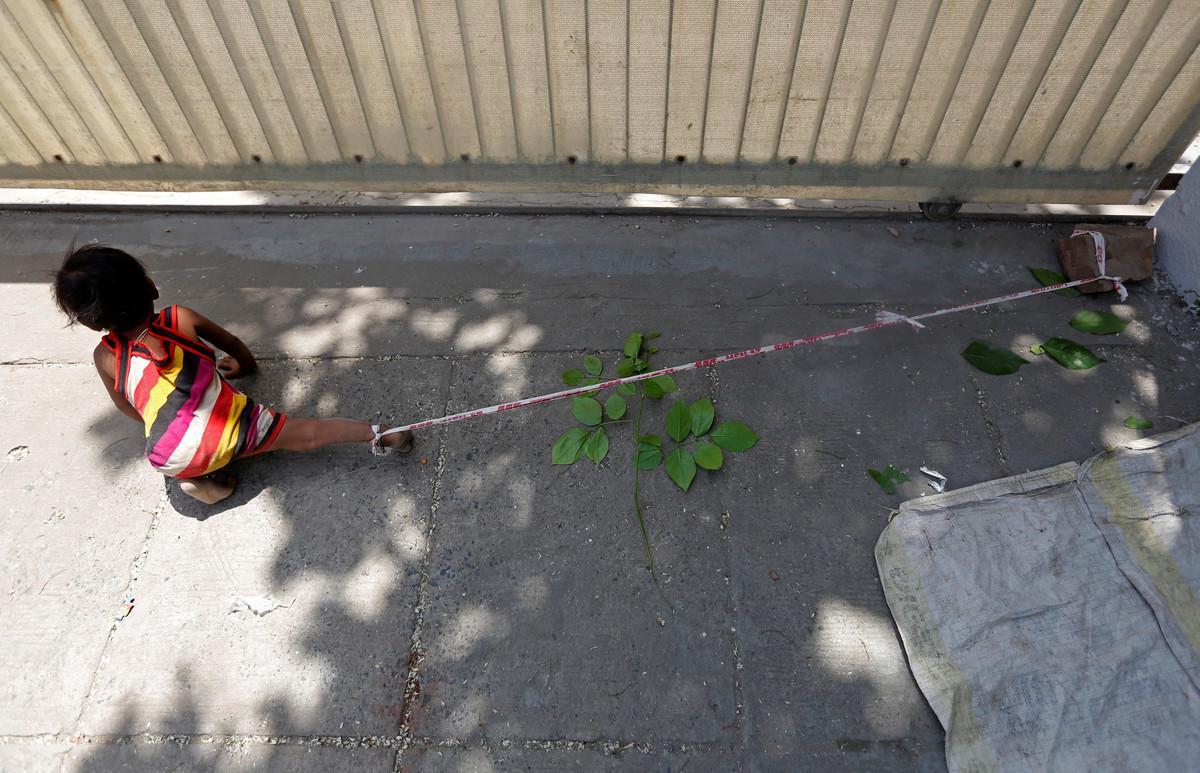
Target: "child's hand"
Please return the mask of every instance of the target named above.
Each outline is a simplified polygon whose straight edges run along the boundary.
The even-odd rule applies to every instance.
[[[181,331],[194,338],[199,338],[213,345],[216,350],[229,353],[217,360],[216,365],[220,374],[227,380],[251,375],[257,372],[257,363],[251,352],[242,341],[228,331],[187,307],[176,306],[178,314],[177,321]]]
[[[222,356],[217,362],[217,368],[224,378],[229,379],[233,379],[253,374],[257,369],[256,363],[252,363],[247,367],[234,358],[229,356]]]

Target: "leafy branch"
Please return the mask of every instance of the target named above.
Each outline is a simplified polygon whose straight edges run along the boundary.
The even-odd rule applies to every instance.
[[[698,468],[713,472],[723,468],[726,452],[745,452],[757,443],[758,435],[743,422],[734,421],[716,424],[716,407],[707,396],[689,403],[677,397],[663,419],[669,447],[659,434],[642,434],[642,423],[647,399],[661,403],[666,396],[679,390],[675,380],[668,374],[617,386],[617,392],[601,403],[594,393],[572,399],[572,416],[582,425],[570,428],[555,441],[551,451],[551,464],[570,465],[586,457],[599,466],[610,452],[610,440],[604,426],[631,423],[633,446],[632,463],[633,469],[632,494],[635,514],[643,540],[648,569],[654,574],[653,555],[640,498],[640,473],[662,467],[677,487],[686,492],[695,480]],[[653,371],[650,359],[659,350],[651,344],[660,334],[635,332],[628,336],[622,349],[623,357],[616,366],[618,376],[622,378]],[[569,368],[562,373],[562,381],[569,386],[599,385],[604,369],[604,362],[594,354],[583,357],[583,369]],[[632,422],[625,418],[629,409],[627,398],[637,398],[637,410]]]

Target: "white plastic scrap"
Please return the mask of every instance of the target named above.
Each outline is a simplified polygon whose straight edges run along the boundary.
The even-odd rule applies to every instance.
[[[938,493],[942,493],[947,486],[948,480],[945,476],[938,472],[922,465],[919,470],[927,476],[935,480],[927,481],[931,488]]]
[[[277,609],[284,608],[289,608],[291,604],[284,604],[270,596],[242,596],[234,598],[227,610],[230,614],[244,611],[248,611],[259,617],[264,616]]]

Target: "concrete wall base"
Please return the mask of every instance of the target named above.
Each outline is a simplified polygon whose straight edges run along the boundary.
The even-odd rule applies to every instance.
[[[1200,165],[1193,165],[1181,181],[1175,193],[1163,203],[1148,225],[1158,229],[1156,255],[1158,266],[1176,290],[1180,292],[1189,303],[1200,305]]]

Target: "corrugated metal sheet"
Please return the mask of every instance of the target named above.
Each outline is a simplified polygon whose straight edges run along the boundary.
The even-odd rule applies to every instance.
[[[1200,129],[1200,0],[456,0],[0,0],[0,185],[189,190],[232,188],[445,191],[636,191],[690,194],[1000,201],[1124,202],[1151,189]]]

